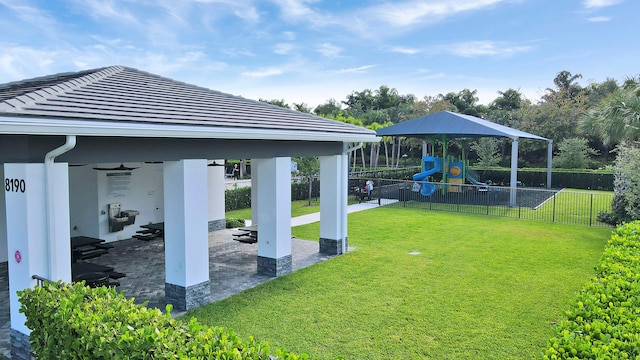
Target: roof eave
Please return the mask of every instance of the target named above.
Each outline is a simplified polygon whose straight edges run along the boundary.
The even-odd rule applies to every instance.
[[[55,135],[100,136],[131,137],[189,138],[208,138],[231,139],[260,140],[330,141],[343,142],[379,142],[380,138],[374,132],[368,133],[342,133],[268,129],[196,126],[124,123],[120,124],[81,120],[71,121],[67,120],[14,117],[0,117],[0,134]]]

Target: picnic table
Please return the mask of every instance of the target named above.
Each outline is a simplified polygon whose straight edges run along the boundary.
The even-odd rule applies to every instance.
[[[240,242],[247,243],[256,243],[258,240],[258,229],[257,224],[250,226],[239,228],[237,232],[232,233],[233,239]]]
[[[109,249],[114,246],[105,243],[105,240],[86,236],[76,236],[71,238],[72,262],[76,262],[78,260],[88,259],[98,257],[107,253]]]
[[[159,222],[157,223],[151,223],[139,226],[143,229],[136,232],[136,234],[132,237],[140,240],[149,241],[158,238],[164,238],[164,222]]]

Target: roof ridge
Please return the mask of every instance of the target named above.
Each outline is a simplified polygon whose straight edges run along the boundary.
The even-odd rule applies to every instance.
[[[38,102],[53,99],[59,96],[75,90],[98,82],[103,79],[120,72],[124,70],[124,66],[109,66],[111,67],[98,68],[93,70],[76,72],[79,73],[87,73],[76,78],[67,79],[55,84],[45,86],[36,90],[27,92],[6,100],[0,103],[0,110],[10,112],[16,112],[25,107],[33,106]]]

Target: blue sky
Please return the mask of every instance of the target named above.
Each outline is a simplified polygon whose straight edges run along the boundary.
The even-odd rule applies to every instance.
[[[333,98],[341,102],[351,92],[385,85],[395,88],[402,94],[413,94],[420,98],[465,89],[477,90],[481,103],[488,103],[509,88],[517,89],[535,102],[562,69],[582,74],[581,85],[603,81],[609,77],[619,80],[640,74],[640,32],[635,28],[640,7],[639,0],[421,0],[384,1],[258,0],[0,0],[0,83],[63,72],[75,71],[113,65],[124,65],[201,86],[253,99],[278,99],[315,106]]]

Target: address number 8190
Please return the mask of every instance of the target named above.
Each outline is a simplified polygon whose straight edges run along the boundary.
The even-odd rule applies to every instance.
[[[5,188],[6,192],[19,192],[24,193],[26,190],[26,184],[24,179],[19,179],[15,178],[13,179],[5,178]]]

